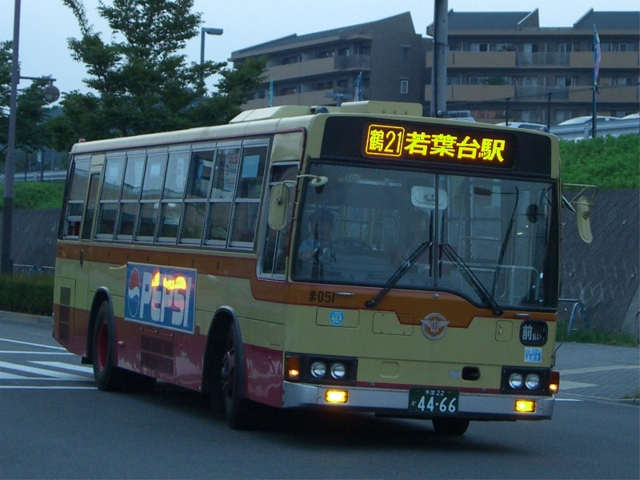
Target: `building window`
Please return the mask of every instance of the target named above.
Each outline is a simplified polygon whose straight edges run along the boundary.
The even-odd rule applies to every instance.
[[[350,55],[350,51],[349,47],[343,47],[338,49],[338,56],[348,56]]]
[[[297,56],[287,56],[289,57],[284,57],[281,61],[281,65],[285,65],[295,63],[297,63]]]
[[[410,46],[408,45],[403,45],[401,46],[402,52],[402,60],[404,61],[408,61],[409,59],[409,54]]]
[[[566,76],[560,76],[556,77],[556,86],[562,86],[566,87],[570,86],[574,86],[578,85],[578,77]]]
[[[333,88],[333,82],[331,81],[326,81],[324,82],[320,82],[316,84],[316,90],[328,90]]]
[[[317,58],[321,59],[322,58],[326,58],[333,57],[335,54],[336,53],[332,50],[324,50],[326,51],[322,51],[317,54]]]
[[[341,80],[337,80],[336,85],[339,88],[348,88],[349,86],[349,80],[347,79],[339,79]]]
[[[297,92],[297,88],[295,87],[284,87],[280,89],[280,95],[285,95],[296,94]]]
[[[358,54],[361,55],[371,55],[371,45],[359,45],[358,48]]]
[[[573,118],[574,114],[573,111],[569,110],[557,110],[555,113],[556,121],[555,123],[557,124],[563,121]]]
[[[400,93],[403,94],[408,94],[409,92],[409,80],[407,79],[402,79],[400,83]]]
[[[559,43],[558,46],[558,52],[561,53],[567,53],[575,51],[578,49],[574,49],[574,44],[572,43]]]

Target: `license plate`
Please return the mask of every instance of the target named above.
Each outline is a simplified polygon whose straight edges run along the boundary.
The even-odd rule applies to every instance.
[[[408,411],[412,413],[416,413],[428,415],[454,415],[458,413],[459,395],[459,390],[411,388],[409,392],[409,400]]]

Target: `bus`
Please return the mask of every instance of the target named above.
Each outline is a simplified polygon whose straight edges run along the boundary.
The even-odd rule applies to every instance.
[[[421,105],[370,101],[345,103],[338,107],[281,106],[243,112],[226,125],[78,143],[71,150],[56,253],[53,335],[57,342],[92,366],[98,390],[150,391],[158,380],[203,393],[233,429],[251,428],[270,408],[362,412],[394,417],[429,419],[438,434],[463,435],[472,421],[551,420],[560,374],[553,369],[559,290],[560,192],[558,140],[551,134],[443,119],[423,118]]]

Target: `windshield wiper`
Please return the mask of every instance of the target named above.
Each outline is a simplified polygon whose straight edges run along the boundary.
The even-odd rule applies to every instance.
[[[468,283],[474,287],[482,299],[492,308],[494,315],[499,316],[503,314],[503,310],[492,295],[486,288],[470,268],[450,245],[444,243],[439,246],[441,250],[457,268]]]
[[[409,257],[406,261],[402,263],[398,269],[391,276],[383,288],[374,299],[365,302],[365,308],[375,308],[379,303],[413,265],[426,249],[433,245],[431,241],[425,241],[417,247],[417,248]]]

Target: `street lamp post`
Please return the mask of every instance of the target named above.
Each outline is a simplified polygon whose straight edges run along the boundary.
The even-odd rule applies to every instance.
[[[12,63],[11,78],[9,123],[7,149],[5,165],[4,197],[3,218],[2,243],[2,249],[0,259],[0,273],[11,275],[13,268],[13,261],[11,257],[11,239],[13,208],[14,188],[14,162],[16,118],[17,104],[17,87],[19,80],[18,52],[19,48],[20,6],[20,0],[15,0],[13,41],[12,48]]]
[[[0,273],[11,275],[13,271],[13,260],[11,256],[11,246],[15,168],[15,147],[17,100],[17,88],[20,78],[32,80],[42,80],[50,82],[43,90],[43,95],[46,101],[50,103],[57,100],[60,94],[59,90],[52,84],[56,79],[36,77],[21,77],[19,69],[19,37],[21,0],[15,0],[12,54],[11,84],[10,97],[9,122],[6,159],[5,163],[4,196],[2,240],[0,259]]]
[[[200,61],[201,66],[204,62],[205,39],[205,34],[214,35],[223,35],[223,29],[217,28],[213,28],[201,27],[201,38]]]

